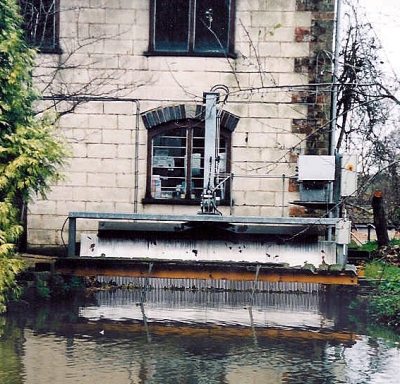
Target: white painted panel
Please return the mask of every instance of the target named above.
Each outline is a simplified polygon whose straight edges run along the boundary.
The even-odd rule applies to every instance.
[[[335,179],[335,156],[329,156],[307,155],[301,155],[298,159],[298,163],[299,175],[298,179],[302,181],[329,181]]]
[[[353,194],[357,189],[357,155],[351,154],[343,154],[342,158],[341,167],[341,196],[349,196]]]
[[[146,258],[168,260],[243,262],[286,263],[292,266],[301,266],[308,262],[318,268],[322,261],[321,250],[325,252],[325,263],[336,264],[336,244],[332,242],[319,241],[314,243],[288,243],[278,244],[274,242],[247,240],[233,242],[225,240],[205,240],[199,239],[181,240],[169,239],[150,241],[143,238],[128,239],[118,238],[119,239],[97,237],[92,235],[82,234],[80,256],[128,258]]]
[[[339,244],[349,244],[351,240],[351,221],[340,220],[336,225],[336,243]]]

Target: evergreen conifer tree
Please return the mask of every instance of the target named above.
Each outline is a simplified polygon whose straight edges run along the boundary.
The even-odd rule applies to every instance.
[[[33,194],[39,194],[44,197],[51,183],[56,182],[61,176],[58,168],[64,163],[67,153],[65,143],[55,135],[54,128],[55,119],[44,115],[38,117],[35,113],[34,104],[40,100],[40,94],[34,87],[32,75],[35,63],[35,50],[28,47],[23,38],[22,21],[19,11],[17,0],[0,0],[0,312],[5,311],[7,302],[11,295],[18,292],[18,287],[15,280],[16,276],[23,267],[23,263],[15,257],[15,245],[22,233],[21,212]]]

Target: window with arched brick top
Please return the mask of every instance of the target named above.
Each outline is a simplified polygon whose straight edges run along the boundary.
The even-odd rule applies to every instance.
[[[204,183],[204,168],[213,166],[204,162],[204,147],[205,143],[204,134],[204,121],[192,119],[187,119],[163,124],[153,128],[148,133],[148,148],[146,202],[158,202],[184,203],[200,201]],[[230,171],[231,132],[227,129],[222,127],[219,132],[217,166],[217,181],[226,178]],[[229,199],[229,180],[218,189],[217,193],[222,202]]]
[[[172,105],[147,111],[141,114],[142,120],[148,133],[147,148],[147,170],[146,193],[142,203],[199,204],[204,186],[204,167],[211,166],[204,161],[205,145],[205,106],[201,104],[196,105],[188,104]],[[225,110],[219,110],[218,115],[216,151],[215,176],[214,185],[219,185],[217,195],[221,200],[221,204],[229,203],[230,195],[231,151],[231,138],[240,118]]]

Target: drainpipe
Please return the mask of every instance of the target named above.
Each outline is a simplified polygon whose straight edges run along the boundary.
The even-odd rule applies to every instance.
[[[136,116],[135,139],[135,148],[134,171],[135,182],[134,186],[134,213],[138,213],[138,203],[139,181],[139,137],[140,115],[140,104],[138,100],[136,100],[132,101],[136,104]]]

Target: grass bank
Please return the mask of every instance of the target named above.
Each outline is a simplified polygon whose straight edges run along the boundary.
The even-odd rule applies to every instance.
[[[365,266],[365,277],[370,280],[374,288],[369,301],[368,308],[368,312],[374,322],[397,328],[400,327],[400,269],[398,265],[394,265],[390,262],[383,259],[376,259]]]

